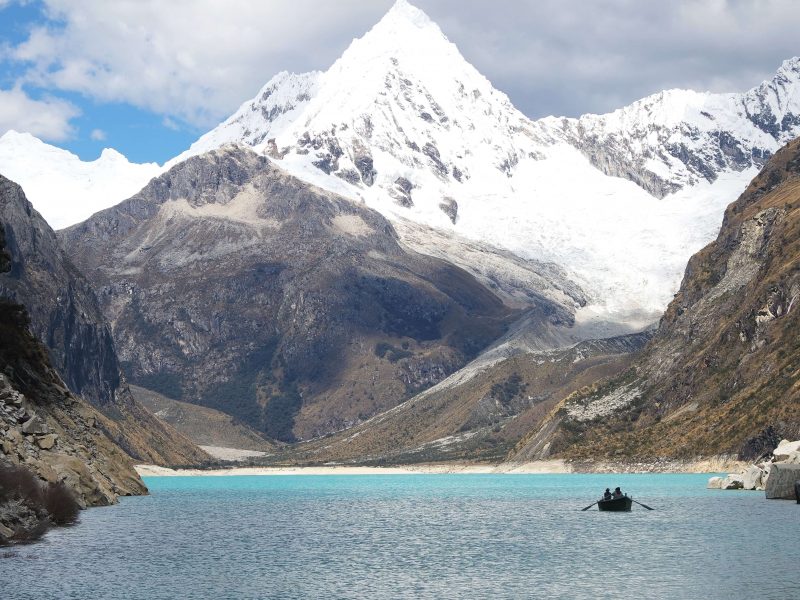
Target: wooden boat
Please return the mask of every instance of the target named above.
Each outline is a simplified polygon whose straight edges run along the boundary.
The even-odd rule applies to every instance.
[[[633,499],[626,495],[618,498],[614,498],[607,500],[601,500],[597,502],[598,507],[600,511],[631,511]]]

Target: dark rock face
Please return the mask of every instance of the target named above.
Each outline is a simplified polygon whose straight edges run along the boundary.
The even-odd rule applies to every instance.
[[[369,149],[363,146],[356,146],[353,151],[353,161],[361,177],[361,181],[368,187],[373,186],[377,172],[374,167],[373,159]]]
[[[209,458],[193,444],[162,423],[135,402],[123,381],[111,333],[89,283],[65,256],[56,235],[26,199],[20,187],[0,175],[0,219],[6,242],[10,271],[0,277],[0,295],[25,306],[30,317],[31,332],[47,347],[50,361],[70,389],[98,408],[116,424],[111,435],[131,456],[143,461],[165,464],[196,464]],[[228,173],[229,177],[236,179],[237,173]]]
[[[456,224],[458,217],[458,203],[453,198],[445,197],[442,203],[440,203],[439,208],[446,214],[453,224]]]
[[[394,188],[390,190],[390,194],[395,200],[397,204],[405,208],[408,208],[414,205],[411,195],[414,185],[407,179],[403,177],[398,177],[394,183]]]
[[[9,275],[0,279],[0,295],[27,306],[35,335],[50,349],[51,360],[72,391],[102,405],[113,403],[114,391],[120,386],[119,371],[110,331],[106,326],[90,286],[64,257],[56,237],[44,221],[26,200],[21,189],[7,179],[0,177],[0,218],[3,222],[11,261]]]
[[[746,440],[739,452],[737,458],[743,461],[754,462],[761,458],[770,454],[780,443],[783,438],[779,435],[774,426],[770,425],[765,428],[757,435]]]
[[[341,429],[397,404],[414,390],[431,385],[458,368],[503,332],[513,313],[472,277],[450,264],[401,249],[392,226],[378,213],[297,180],[248,150],[229,148],[186,160],[149,185],[137,196],[61,233],[65,246],[99,291],[101,303],[112,325],[122,363],[133,382],[173,397],[223,410],[262,431],[284,440],[303,439]],[[379,342],[405,349],[403,358],[373,352]]]

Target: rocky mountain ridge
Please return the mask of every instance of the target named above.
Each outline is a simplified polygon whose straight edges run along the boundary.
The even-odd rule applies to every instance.
[[[92,288],[83,276],[66,257],[54,232],[27,200],[20,186],[0,175],[0,225],[3,229],[10,261],[8,273],[0,275],[0,295],[25,306],[30,319],[31,331],[48,349],[50,362],[59,373],[69,389],[89,402],[108,417],[102,423],[111,423],[106,432],[134,458],[143,462],[172,465],[199,464],[209,457],[173,429],[163,424],[133,399],[122,377],[113,339]]]
[[[361,199],[392,221],[407,246],[458,264],[486,282],[502,281],[520,303],[527,301],[519,292],[533,281],[539,291],[554,272],[560,281],[550,286],[551,299],[570,287],[580,291],[562,298],[587,315],[619,325],[617,333],[642,327],[657,319],[678,287],[685,261],[716,235],[725,206],[737,197],[767,158],[798,131],[798,58],[786,60],[773,78],[742,94],[717,94],[669,89],[609,114],[529,120],[466,61],[433,21],[405,0],[400,0],[370,32],[355,42],[326,73],[278,74],[228,119],[166,166],[232,142],[255,148],[301,179],[350,198]],[[19,161],[39,163],[35,158],[20,156]]]
[[[230,146],[181,162],[129,200],[59,234],[65,248],[96,289],[105,315],[111,324],[124,367],[134,383],[177,399],[221,409],[265,434],[286,441],[311,438],[355,424],[442,380],[503,334],[517,313],[465,271],[433,257],[413,253],[399,244],[395,230],[382,216],[361,204],[310,186],[281,170],[268,159],[242,147]],[[532,297],[529,310],[534,321],[568,327],[573,321],[571,310],[544,297]]]

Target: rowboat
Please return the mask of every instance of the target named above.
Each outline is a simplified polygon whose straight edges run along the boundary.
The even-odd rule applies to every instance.
[[[599,500],[597,504],[600,511],[631,511],[632,505],[632,499],[626,495],[622,497],[609,499],[610,500]]]

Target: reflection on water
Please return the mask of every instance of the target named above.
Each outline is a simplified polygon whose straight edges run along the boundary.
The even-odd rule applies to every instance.
[[[170,598],[595,598],[609,596],[633,598],[796,598],[800,577],[797,541],[800,530],[800,506],[790,502],[766,501],[761,493],[707,491],[705,475],[391,475],[387,476],[305,476],[148,478],[151,497],[124,499],[119,506],[86,511],[78,527],[50,532],[42,543],[19,548],[0,561],[2,599],[35,598]],[[601,513],[595,508],[580,512],[606,488],[619,486],[656,510],[650,512],[636,505],[631,513]]]

